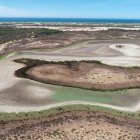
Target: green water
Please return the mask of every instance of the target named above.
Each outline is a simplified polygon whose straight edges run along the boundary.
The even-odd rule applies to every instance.
[[[13,52],[10,52],[6,54],[0,55],[0,60],[5,60],[9,58],[9,57],[16,56],[17,52],[15,51],[11,51]]]
[[[139,101],[140,99],[140,89],[132,89],[116,91],[96,91],[80,89],[76,88],[56,86],[51,86],[51,88],[54,92],[53,96],[49,97],[52,99],[58,102],[71,101],[84,101],[93,102],[109,104],[114,105],[125,106],[129,106],[133,105]]]

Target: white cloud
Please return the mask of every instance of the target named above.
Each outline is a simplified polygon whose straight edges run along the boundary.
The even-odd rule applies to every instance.
[[[26,16],[28,12],[24,11],[25,10],[20,10],[12,8],[1,6],[0,7],[0,17],[15,17],[22,16]]]
[[[21,9],[16,9],[8,7],[2,6],[0,6],[0,17],[38,17],[49,16],[45,13],[42,13],[30,11],[26,11]]]

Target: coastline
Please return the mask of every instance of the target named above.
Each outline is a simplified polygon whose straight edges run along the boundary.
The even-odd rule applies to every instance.
[[[140,19],[113,19],[109,18],[111,19],[103,18],[48,18],[50,17],[39,18],[23,17],[0,17],[0,22],[14,22],[12,23],[16,22],[14,23],[18,22],[25,23],[29,22],[36,23],[41,23],[41,22],[45,23],[49,22],[47,23],[73,23],[71,24],[78,23],[84,23],[88,24],[86,23],[95,24],[140,24]]]

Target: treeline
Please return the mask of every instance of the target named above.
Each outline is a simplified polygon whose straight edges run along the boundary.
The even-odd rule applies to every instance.
[[[62,31],[50,29],[42,28],[32,28],[26,29],[22,28],[8,27],[10,26],[5,27],[7,26],[4,27],[0,26],[0,44],[7,43],[5,42],[16,40],[27,38],[31,38],[44,37],[50,35],[51,35],[62,32]]]
[[[89,60],[75,61],[57,61],[59,62],[53,61],[49,61],[34,59],[23,58],[19,59],[14,60],[14,62],[21,63],[22,63],[26,65],[32,67],[41,65],[46,64],[56,64],[65,65],[69,66],[79,64],[82,62],[91,63],[93,63],[101,65],[106,65],[104,64],[103,64],[99,61],[91,60],[87,61]]]

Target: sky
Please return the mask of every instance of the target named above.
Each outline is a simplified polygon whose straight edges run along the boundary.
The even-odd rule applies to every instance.
[[[0,0],[0,17],[39,17],[44,18],[42,17],[59,18],[117,18],[136,19],[140,19],[140,0]]]

